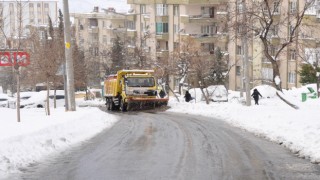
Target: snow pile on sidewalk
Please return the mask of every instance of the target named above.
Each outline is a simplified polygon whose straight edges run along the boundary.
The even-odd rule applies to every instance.
[[[196,90],[197,98],[190,103],[185,103],[182,96],[179,103],[175,98],[171,98],[169,102],[170,109],[167,111],[207,116],[220,119],[234,126],[239,127],[260,136],[283,145],[295,153],[302,157],[309,158],[311,162],[320,163],[320,99],[314,99],[308,98],[306,102],[301,102],[301,93],[306,93],[307,92],[305,87],[288,91],[284,91],[284,97],[299,107],[298,111],[285,103],[276,96],[276,90],[271,88],[268,86],[259,86],[258,89],[263,97],[259,102],[260,105],[255,105],[253,100],[251,101],[252,107],[245,106],[239,92],[235,92],[229,91],[229,102],[211,102],[208,106],[204,101],[200,101],[201,94],[200,90]]]
[[[20,168],[24,167],[30,164],[38,161],[42,158],[54,152],[60,152],[73,145],[89,139],[106,128],[111,127],[118,119],[114,116],[103,112],[97,108],[79,108],[74,112],[66,112],[62,106],[56,109],[51,108],[51,116],[45,116],[44,109],[40,108],[30,109],[21,109],[21,123],[16,122],[16,109],[0,108],[1,117],[0,122],[0,177],[4,177],[10,173],[15,172]]]

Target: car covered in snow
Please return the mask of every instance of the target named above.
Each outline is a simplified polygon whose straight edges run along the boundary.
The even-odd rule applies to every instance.
[[[0,107],[8,107],[8,102],[14,99],[6,94],[0,93]]]
[[[44,108],[46,104],[47,91],[41,91],[39,92],[35,92],[29,93],[30,97],[20,101],[20,108]],[[57,90],[56,93],[56,97],[57,103],[61,104],[64,103],[64,91],[62,90]],[[50,99],[50,104],[51,104],[54,98],[54,91],[52,90],[51,89],[49,97]],[[28,95],[24,96],[27,97],[27,96]],[[22,95],[21,97],[23,97]]]
[[[228,91],[224,85],[212,85],[212,86],[207,87],[209,95],[211,101],[216,102],[228,102]]]

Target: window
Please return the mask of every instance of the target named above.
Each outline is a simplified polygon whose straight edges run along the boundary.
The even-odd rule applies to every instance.
[[[237,1],[237,6],[236,4],[237,12],[240,13],[243,11],[243,7],[241,2],[239,1]]]
[[[272,26],[271,31],[271,35],[274,36],[278,36],[279,27],[277,25],[273,25],[275,26]]]
[[[107,35],[103,35],[103,39],[102,37],[103,40],[103,43],[107,43]]]
[[[157,35],[165,33],[168,33],[168,23],[156,23],[156,33]]]
[[[49,4],[48,3],[44,3],[44,8],[49,8]]]
[[[201,45],[202,49],[206,52],[210,52],[210,54],[214,54],[214,43],[201,43]]]
[[[46,34],[46,32],[44,31],[40,31],[40,39],[44,39]]]
[[[292,49],[290,51],[290,60],[296,60],[296,50]]]
[[[261,71],[261,75],[262,79],[267,80],[272,80],[273,78],[273,69],[271,68],[262,68]]]
[[[237,45],[237,55],[242,55],[243,54],[242,50],[243,51],[241,46]]]
[[[180,47],[179,42],[174,42],[174,49],[176,49]]]
[[[216,34],[217,30],[217,28],[213,25],[202,25],[201,28],[201,33],[204,34]]]
[[[135,30],[136,29],[135,26],[135,22],[133,21],[127,21],[126,24],[127,24],[127,28],[131,30]]]
[[[141,4],[140,7],[140,13],[142,14],[146,14],[146,5],[145,4]]]
[[[236,66],[236,75],[239,76],[241,75],[241,67],[240,66]]]
[[[274,3],[273,1],[273,6],[274,10],[273,8],[274,14],[279,14],[280,12],[280,2],[279,1],[275,1]]]
[[[94,56],[99,56],[99,49],[100,48],[96,47],[94,49]]]
[[[208,17],[213,18],[214,16],[214,7],[201,7],[201,13],[202,17]]]
[[[180,12],[179,14],[179,5],[173,5],[173,10],[174,16],[179,16]]]
[[[270,46],[270,50],[269,48],[270,54],[271,56],[275,57],[277,50],[278,49],[274,46]]]
[[[297,9],[297,2],[296,1],[293,1],[289,2],[289,9],[290,13],[295,13]]]
[[[242,34],[242,26],[237,26],[237,32],[238,34]]]
[[[294,72],[289,72],[288,75],[288,83],[295,83],[296,81],[296,73]]]
[[[156,15],[159,16],[167,16],[168,14],[168,5],[166,4],[157,4],[156,7]]]

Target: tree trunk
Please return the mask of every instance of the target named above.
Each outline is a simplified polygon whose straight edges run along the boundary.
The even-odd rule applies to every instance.
[[[56,86],[54,86],[54,100],[53,98],[54,102],[54,109],[56,109]]]
[[[17,122],[20,122],[21,121],[20,117],[21,119],[20,114],[20,80],[19,71],[19,67],[14,69],[16,70],[17,85],[17,99],[16,103],[17,115]]]
[[[204,91],[203,92],[203,87],[200,87],[200,89],[202,93],[205,98],[206,104],[209,104],[209,100]]]
[[[46,113],[49,117],[50,116],[50,112],[49,99],[50,89],[49,80],[47,77],[47,90],[46,105]]]
[[[276,61],[272,60],[271,63],[272,63],[273,71],[273,81],[274,85],[276,88],[278,90],[282,92],[282,91],[281,80],[278,85],[277,83],[276,80],[277,75],[280,79],[280,73],[278,65]]]

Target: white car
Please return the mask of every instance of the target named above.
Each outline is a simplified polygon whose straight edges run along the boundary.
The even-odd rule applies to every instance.
[[[14,99],[6,94],[4,94],[0,93],[0,107],[8,107],[8,102],[13,100]]]
[[[28,98],[24,100],[23,101],[21,97],[20,105],[20,108],[44,108],[46,103],[47,91],[42,91],[38,92],[34,92],[29,95],[32,95]],[[64,91],[60,90],[59,89],[56,93],[56,99],[58,104],[60,105],[64,104]],[[50,99],[50,105],[53,101],[54,95],[54,93],[51,89],[49,97]],[[22,97],[24,96],[20,96]]]
[[[228,100],[228,92],[225,86],[223,85],[213,85],[208,87],[208,91],[210,96],[210,99],[214,102],[227,102]]]

